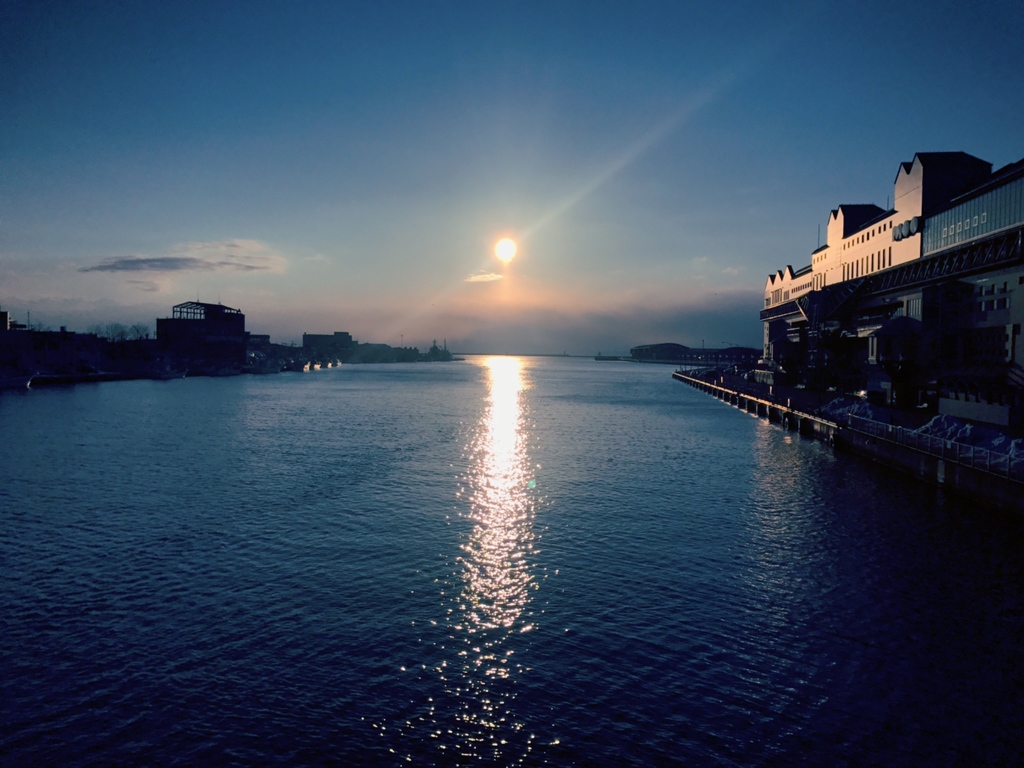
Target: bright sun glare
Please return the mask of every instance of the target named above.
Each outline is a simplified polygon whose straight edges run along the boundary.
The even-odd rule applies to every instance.
[[[496,243],[495,248],[495,254],[503,263],[507,264],[515,257],[517,250],[517,246],[514,240],[510,238],[503,238]]]

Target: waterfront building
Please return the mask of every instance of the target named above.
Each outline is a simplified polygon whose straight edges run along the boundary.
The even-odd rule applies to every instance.
[[[652,363],[685,363],[693,365],[741,365],[746,367],[753,366],[757,360],[760,350],[736,346],[730,346],[722,348],[693,348],[675,343],[642,344],[630,349],[630,356],[633,361]]]
[[[313,334],[303,333],[302,346],[304,353],[310,358],[317,358],[347,361],[356,343],[349,332],[335,332],[331,334]]]
[[[222,305],[197,302],[186,302],[172,307],[172,318],[157,318],[157,340],[161,348],[172,354],[179,361],[188,365],[190,374],[204,374],[211,375],[239,373],[246,361],[247,335],[245,328],[245,315],[239,310]]]
[[[963,152],[921,153],[899,166],[894,184],[893,207],[887,210],[872,204],[840,205],[829,214],[826,243],[811,254],[810,264],[795,270],[790,265],[767,277],[762,311],[764,359],[782,381],[865,393],[889,405],[930,405],[940,412],[1005,425],[1024,422],[1024,348],[1019,336],[1024,317],[1024,265],[1020,251],[1024,221],[1024,159],[993,172],[991,164]]]

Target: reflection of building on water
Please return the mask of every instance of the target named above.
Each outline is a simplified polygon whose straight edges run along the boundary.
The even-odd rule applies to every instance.
[[[1004,425],[1024,423],[1024,348],[1020,339],[1024,317],[1024,266],[1021,243],[1024,220],[1024,159],[994,172],[990,163],[962,152],[918,153],[911,162],[901,162],[895,180],[893,206],[840,205],[829,214],[826,243],[812,253],[810,264],[795,271],[790,265],[768,277],[761,316],[764,327],[763,357],[771,369],[760,375],[768,383],[799,383],[812,388],[867,392],[870,397],[890,405],[924,407],[952,415]]]

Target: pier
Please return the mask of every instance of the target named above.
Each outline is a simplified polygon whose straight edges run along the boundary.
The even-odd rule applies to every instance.
[[[778,424],[788,431],[794,431],[804,436],[815,438],[834,445],[839,428],[838,424],[816,415],[805,412],[794,406],[791,398],[787,398],[785,403],[744,392],[697,378],[680,371],[672,373],[673,378],[745,411]]]
[[[942,488],[958,496],[971,499],[987,507],[1010,512],[1021,512],[1024,495],[1024,463],[1009,456],[939,438],[896,426],[849,415],[840,424],[793,407],[792,399],[787,397],[785,403],[747,393],[676,371],[673,378],[743,410],[807,437],[821,440],[841,450],[848,451]]]

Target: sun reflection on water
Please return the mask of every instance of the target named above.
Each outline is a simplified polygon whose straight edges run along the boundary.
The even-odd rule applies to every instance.
[[[471,499],[471,518],[475,524],[468,542],[463,547],[463,599],[465,603],[465,621],[463,628],[471,634],[484,631],[512,628],[521,615],[528,599],[531,577],[524,558],[532,541],[530,497],[528,493],[529,472],[519,395],[526,386],[520,361],[516,358],[490,358],[486,361],[490,382],[489,406],[477,448],[476,480]]]
[[[476,764],[516,765],[532,758],[537,738],[516,711],[515,701],[536,625],[533,593],[538,587],[534,554],[536,508],[540,502],[528,449],[530,430],[524,393],[530,389],[529,371],[521,359],[503,356],[476,360],[485,378],[487,396],[479,419],[469,425],[463,456],[465,460],[453,521],[460,532],[458,554],[446,562],[450,570],[434,579],[445,614],[422,623],[422,641],[429,642],[430,656],[412,668],[402,666],[401,673],[430,678],[442,688],[420,705],[419,713],[396,722],[404,763],[431,765]],[[388,738],[384,725],[379,725],[380,736]]]
[[[452,640],[456,641],[457,661],[440,669],[447,693],[459,699],[458,752],[464,757],[512,762],[528,753],[532,736],[523,732],[524,724],[518,721],[512,708],[516,676],[523,671],[511,639],[534,628],[528,608],[535,584],[529,562],[534,540],[533,522],[535,505],[522,394],[530,386],[521,360],[511,357],[492,357],[483,361],[489,388],[488,404],[470,448],[470,464],[466,484],[467,518],[473,523],[458,560],[459,596],[452,612]]]

